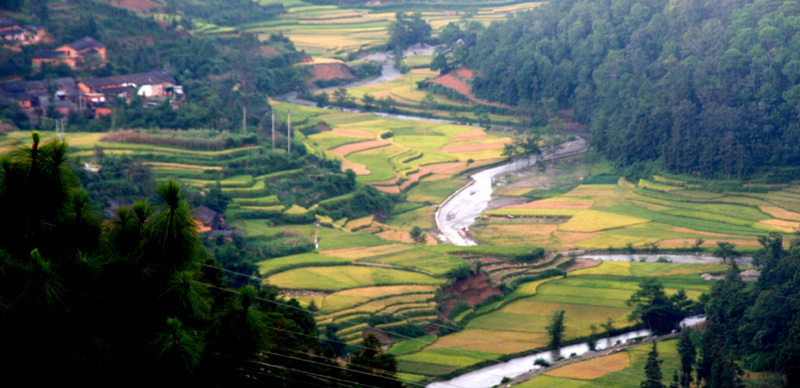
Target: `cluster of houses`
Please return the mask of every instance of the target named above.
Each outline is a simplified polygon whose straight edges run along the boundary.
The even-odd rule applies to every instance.
[[[56,66],[61,64],[65,64],[73,69],[81,67],[88,68],[95,68],[105,63],[106,59],[106,46],[102,43],[90,37],[85,37],[78,40],[51,50],[47,49],[38,50],[33,53],[32,62],[34,68],[40,68],[45,64]]]
[[[72,113],[78,113],[91,117],[100,117],[111,113],[114,101],[118,98],[129,100],[136,95],[144,96],[150,105],[166,101],[170,103],[176,108],[180,100],[184,97],[182,88],[170,73],[162,69],[154,69],[147,72],[117,76],[82,79],[76,80],[69,77],[45,80],[12,82],[0,84],[0,98],[17,101],[31,118],[46,117],[51,105],[62,116],[67,116]]]
[[[14,45],[32,44],[45,43],[47,40],[47,36],[45,31],[41,26],[26,24],[16,20],[8,18],[0,18],[0,38],[9,44]]]
[[[17,102],[34,122],[55,112],[59,118],[75,113],[94,118],[110,114],[117,97],[128,101],[136,95],[143,96],[149,106],[167,101],[176,109],[184,96],[182,88],[170,73],[162,69],[154,69],[147,72],[98,78],[74,79],[69,77],[34,81],[9,82],[0,84],[0,98]],[[106,45],[91,37],[84,37],[73,42],[51,49],[42,49],[34,52],[32,58],[32,67],[39,69],[47,64],[53,66],[65,65],[71,68],[94,69],[106,62]],[[48,39],[44,29],[38,26],[28,25],[9,18],[1,18],[0,23],[0,41],[13,47],[24,44],[47,43]]]

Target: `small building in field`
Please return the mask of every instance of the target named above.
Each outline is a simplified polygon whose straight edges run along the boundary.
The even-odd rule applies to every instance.
[[[33,66],[37,68],[41,68],[43,64],[48,63],[54,66],[61,64],[66,64],[71,68],[75,68],[85,66],[94,67],[106,62],[106,45],[90,37],[85,37],[71,43],[56,48],[52,50],[39,50],[34,52],[32,60]]]
[[[26,24],[10,18],[0,18],[0,39],[12,44],[35,44],[43,42],[46,38],[46,32],[41,26]]]
[[[226,219],[223,213],[219,213],[203,205],[202,205],[192,209],[191,214],[200,232],[209,232],[209,238],[213,238],[221,236],[230,239],[234,232],[234,228],[225,223]]]

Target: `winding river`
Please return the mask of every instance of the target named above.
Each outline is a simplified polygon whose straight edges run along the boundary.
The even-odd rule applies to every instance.
[[[551,364],[560,357],[569,358],[572,354],[579,356],[590,351],[587,343],[581,343],[563,347],[557,350],[545,351],[513,359],[506,362],[502,362],[461,375],[450,380],[428,384],[426,388],[487,388],[492,387],[500,383],[504,377],[513,378],[541,367],[533,365],[535,360],[541,358]],[[646,337],[652,334],[649,330],[637,330],[608,338],[598,340],[596,344],[596,351],[606,349],[619,343],[624,344],[636,338]],[[686,318],[679,323],[681,327],[691,326],[704,321],[706,317],[700,316]]]
[[[558,149],[551,153],[545,153],[541,156],[505,164],[478,172],[470,176],[471,182],[466,185],[448,198],[440,205],[435,214],[436,224],[441,233],[440,238],[447,243],[464,246],[477,245],[476,241],[468,234],[468,229],[475,221],[488,207],[493,189],[492,185],[494,178],[502,174],[526,167],[540,160],[556,159],[581,153],[587,149],[587,142],[580,136],[575,136],[575,140],[561,144]]]
[[[487,208],[491,198],[493,180],[499,175],[526,167],[541,160],[557,159],[582,153],[588,148],[585,139],[575,135],[575,139],[563,144],[554,152],[489,168],[471,175],[471,181],[448,198],[439,206],[435,214],[436,224],[441,233],[440,237],[444,242],[463,246],[478,244],[469,234],[468,229]],[[569,358],[572,354],[581,355],[589,351],[588,343],[579,343],[551,351],[546,351],[502,362],[464,374],[447,381],[431,383],[427,388],[488,388],[500,383],[504,377],[514,378],[539,367],[533,365],[534,360],[542,358],[551,363],[560,357]],[[610,254],[608,255],[584,255],[579,258],[618,261],[655,261],[663,257],[673,262],[686,263],[718,263],[719,259],[706,256],[678,255],[648,255]],[[392,53],[382,52],[368,55],[362,59],[380,62],[383,67],[381,76],[372,79],[335,87],[312,90],[314,92],[335,89],[339,87],[349,88],[385,82],[401,77],[402,73],[395,68]],[[596,350],[606,349],[619,343],[625,343],[633,339],[651,335],[650,330],[637,330],[597,341]],[[435,119],[377,112],[377,116],[411,120],[419,120],[449,123],[454,121],[443,119]],[[302,99],[294,92],[279,98],[298,105],[316,106],[314,102]],[[690,317],[680,323],[684,326],[704,321],[705,317]],[[741,258],[736,261],[745,265],[751,263],[751,258]]]

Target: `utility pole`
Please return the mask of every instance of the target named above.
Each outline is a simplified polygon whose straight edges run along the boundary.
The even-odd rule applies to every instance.
[[[247,109],[246,105],[244,106],[243,107],[243,125],[242,132],[243,134],[246,133],[246,109]]]
[[[55,127],[56,133],[60,141],[64,139],[65,125],[64,119],[55,119]]]
[[[273,109],[272,112],[272,128],[271,130],[272,146],[273,151],[275,148],[275,114]]]
[[[291,142],[292,138],[291,133],[291,114],[289,110],[288,114],[287,133],[287,142],[288,152],[290,155],[291,151]]]

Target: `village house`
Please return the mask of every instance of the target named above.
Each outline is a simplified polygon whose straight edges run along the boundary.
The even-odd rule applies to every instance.
[[[38,50],[33,54],[32,61],[33,66],[37,68],[41,68],[43,64],[48,63],[54,66],[61,64],[66,64],[71,68],[75,68],[84,66],[93,67],[106,62],[106,46],[102,43],[90,37],[85,37],[71,43],[58,47],[53,50]]]
[[[234,232],[234,228],[226,224],[224,214],[215,211],[203,205],[201,205],[193,209],[191,213],[192,217],[194,218],[200,232],[208,232],[210,238],[221,236],[227,239],[231,239]]]
[[[30,25],[22,23],[13,19],[5,18],[0,18],[0,39],[15,44],[36,44],[42,42],[46,39],[46,32],[42,27],[34,25]]]
[[[51,80],[24,81],[0,84],[0,97],[11,100],[15,100],[19,102],[20,106],[27,111],[30,115],[41,116],[45,116],[48,108],[51,104],[61,115],[66,116],[73,110],[79,107],[80,92],[73,78],[64,77]]]
[[[183,89],[169,72],[162,69],[154,69],[144,73],[79,80],[78,86],[85,95],[90,96],[92,103],[98,103],[110,100],[114,97],[122,97],[128,99],[138,94],[148,99],[160,101],[172,101],[181,99],[183,95]]]

